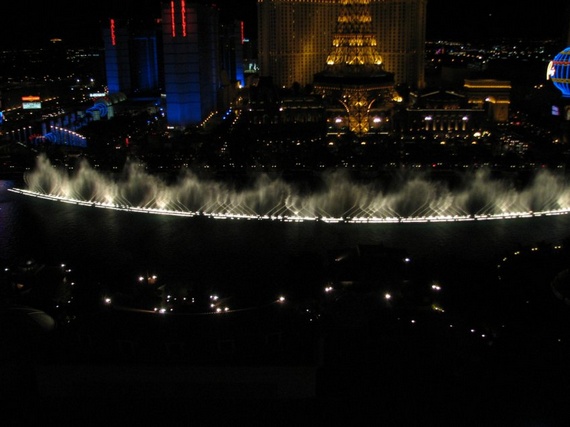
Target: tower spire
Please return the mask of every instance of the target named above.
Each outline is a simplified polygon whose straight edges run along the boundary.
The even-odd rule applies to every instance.
[[[337,117],[329,117],[330,121],[338,124],[359,136],[363,136],[372,131],[379,131],[389,126],[392,103],[395,94],[394,87],[394,75],[384,70],[382,58],[377,49],[377,41],[372,30],[372,19],[369,7],[370,0],[339,0],[341,5],[333,38],[333,47],[323,71],[314,75],[314,91],[321,95],[329,107],[327,111]],[[344,109],[344,117],[340,117],[337,112],[340,106]]]
[[[372,29],[372,18],[369,8],[370,0],[340,0],[341,8],[337,20],[336,30],[333,36],[333,48],[327,58],[327,67],[328,71],[344,73],[349,72],[362,72],[368,74],[376,69],[383,70],[383,60],[377,49],[377,41]]]

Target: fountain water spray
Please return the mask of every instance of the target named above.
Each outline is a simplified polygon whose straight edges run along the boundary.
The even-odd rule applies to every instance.
[[[320,177],[322,184],[317,190],[307,192],[279,177],[275,178],[265,174],[258,175],[252,184],[240,189],[230,183],[204,179],[189,171],[181,174],[175,182],[169,183],[145,171],[144,166],[129,161],[120,175],[114,176],[95,170],[84,159],[73,173],[54,167],[45,156],[40,156],[34,169],[25,175],[26,188],[14,188],[9,190],[20,194],[82,205],[135,212],[178,216],[244,219],[262,219],[288,221],[312,221],[365,223],[455,221],[501,219],[563,214],[570,212],[570,187],[563,176],[544,170],[537,172],[531,181],[521,189],[508,180],[493,179],[488,171],[482,169],[464,175],[462,183],[453,189],[443,181],[435,181],[422,174],[409,175],[392,186],[381,185],[377,182],[354,182],[343,169],[323,173]]]

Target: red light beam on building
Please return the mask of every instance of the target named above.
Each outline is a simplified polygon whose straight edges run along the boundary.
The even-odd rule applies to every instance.
[[[110,28],[111,42],[114,47],[116,44],[115,24],[115,20],[114,19],[110,19]]]
[[[171,14],[171,27],[172,37],[176,37],[175,15],[175,2],[173,1],[172,0],[170,4]]]
[[[185,0],[182,0],[181,3],[181,7],[182,27],[182,33],[183,37],[186,37],[187,35],[186,16],[186,9]]]

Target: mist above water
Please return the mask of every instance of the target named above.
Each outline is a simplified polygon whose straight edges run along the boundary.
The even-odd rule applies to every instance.
[[[445,180],[434,180],[424,173],[408,173],[386,182],[378,180],[354,181],[345,170],[324,172],[318,176],[319,185],[309,191],[281,177],[258,173],[247,186],[239,186],[227,180],[204,179],[190,171],[183,172],[172,182],[146,172],[144,165],[128,162],[121,173],[113,175],[96,170],[84,159],[73,172],[54,167],[46,157],[39,157],[35,169],[25,176],[26,190],[39,194],[125,209],[135,208],[175,213],[191,213],[232,217],[357,219],[363,221],[370,219],[417,219],[497,216],[501,217],[520,214],[558,212],[570,210],[570,187],[564,175],[545,170],[537,171],[523,187],[508,179],[493,178],[489,171],[482,169],[462,174],[460,181],[452,186]]]

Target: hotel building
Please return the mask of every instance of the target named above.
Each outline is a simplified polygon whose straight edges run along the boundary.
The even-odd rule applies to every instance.
[[[303,86],[311,83],[315,74],[322,70],[330,50],[339,12],[346,0],[258,0],[258,55],[261,76],[270,76],[276,85],[290,87],[296,82]],[[358,0],[369,5],[373,29],[378,44],[377,48],[384,61],[385,69],[394,74],[396,84],[403,84],[415,89],[421,89],[425,86],[424,61],[427,0]]]
[[[166,107],[166,115],[168,126],[174,128],[183,128],[190,125],[197,125],[217,108],[218,89],[220,85],[219,28],[219,13],[217,7],[193,3],[188,3],[183,0],[174,0],[169,2],[164,2],[162,10],[162,28],[164,72]]]

